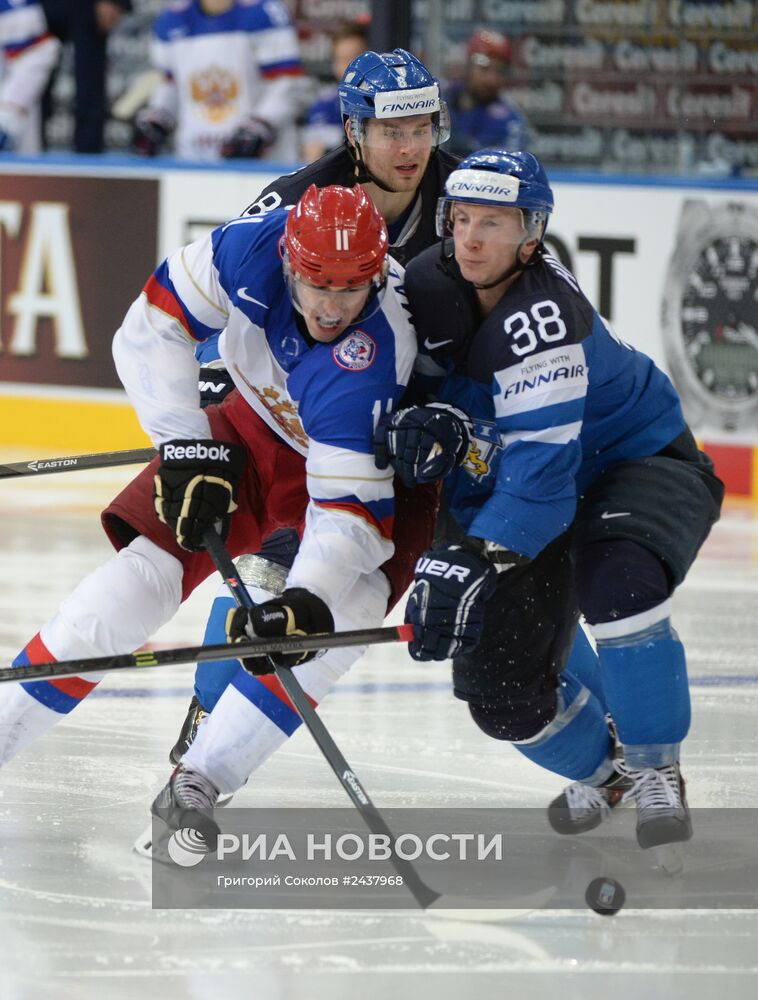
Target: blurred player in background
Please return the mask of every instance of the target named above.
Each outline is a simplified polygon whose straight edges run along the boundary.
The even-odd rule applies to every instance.
[[[280,636],[378,626],[412,580],[414,561],[432,537],[437,488],[396,496],[392,473],[378,471],[374,463],[372,441],[377,418],[398,403],[412,370],[417,348],[402,289],[402,269],[389,258],[386,225],[362,187],[309,187],[294,209],[237,219],[175,253],[161,264],[127,314],[114,340],[115,365],[141,422],[160,453],[105,510],[102,524],[119,554],[85,578],[18,656],[15,665],[133,651],[176,613],[180,603],[214,568],[203,546],[203,534],[218,524],[233,556],[254,550],[275,527],[295,527],[303,536],[282,595],[236,617],[230,635]],[[238,670],[155,806],[167,823],[187,809],[213,807],[219,791],[233,792],[294,730],[297,716],[267,679],[257,679],[258,659]],[[68,714],[94,688],[97,678],[72,678],[4,686],[0,694],[0,760],[5,763]],[[200,409],[193,344],[222,332],[221,353],[236,386],[221,405]],[[312,654],[286,655],[311,701],[318,703],[362,650],[333,650],[311,663]]]
[[[49,33],[42,6],[35,0],[0,0],[0,45],[2,49],[2,74],[0,78],[0,151],[34,154],[41,150],[40,101],[58,57],[61,43]]]
[[[542,164],[530,153],[485,150],[467,157],[448,179],[438,216],[443,249],[431,248],[410,263],[405,288],[422,350],[418,368],[438,403],[402,411],[381,424],[377,441],[380,468],[390,459],[407,484],[426,481],[450,469],[445,485],[446,530],[418,565],[405,617],[415,625],[410,654],[420,660],[452,658],[455,695],[468,702],[473,721],[492,738],[510,742],[529,759],[574,781],[549,808],[549,821],[559,833],[576,833],[595,827],[622,798],[636,802],[639,846],[653,849],[688,839],[692,830],[678,758],[691,719],[684,648],[671,624],[671,594],[683,579],[719,513],[724,488],[687,427],[674,386],[649,358],[619,340],[582,293],[573,275],[545,250],[542,240],[554,202]],[[568,658],[581,612],[597,645],[598,660]]]
[[[464,79],[448,87],[445,94],[450,111],[452,139],[449,150],[460,157],[486,146],[510,150],[524,150],[529,148],[529,130],[525,116],[503,93],[512,51],[511,41],[501,33],[488,30],[479,30],[470,37],[467,46],[467,59]]]
[[[332,70],[337,83],[327,86],[308,110],[301,132],[302,157],[307,163],[315,160],[346,141],[345,132],[338,91],[338,85],[348,67],[358,56],[369,49],[369,29],[366,23],[356,21],[343,24],[334,34],[332,40]]]
[[[298,160],[296,121],[301,103],[298,82],[303,72],[294,26],[285,3],[279,0],[251,4],[236,0],[176,0],[155,20],[152,53],[153,63],[164,74],[163,83],[154,90],[147,105],[136,114],[133,148],[141,154],[154,156],[163,150],[170,135],[174,135],[174,153],[178,158],[193,161],[210,161],[225,158],[259,158],[284,163]]]

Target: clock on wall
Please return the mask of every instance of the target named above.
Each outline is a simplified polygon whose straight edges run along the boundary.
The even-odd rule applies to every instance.
[[[724,203],[711,206],[703,200],[687,199],[683,205],[663,296],[662,319],[665,355],[674,382],[682,400],[686,418],[693,427],[740,431],[758,430],[758,209],[745,203]]]

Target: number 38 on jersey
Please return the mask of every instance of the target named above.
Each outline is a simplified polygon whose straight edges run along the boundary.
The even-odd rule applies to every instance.
[[[520,310],[513,313],[504,320],[504,331],[512,339],[512,351],[518,356],[524,356],[534,351],[541,342],[549,344],[563,340],[567,333],[566,325],[561,317],[560,310],[555,301],[548,299],[531,304],[528,312]]]

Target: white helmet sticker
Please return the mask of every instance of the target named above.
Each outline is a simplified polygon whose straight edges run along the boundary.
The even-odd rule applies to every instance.
[[[439,87],[435,84],[428,87],[380,93],[376,95],[374,103],[376,119],[381,119],[437,113],[440,109]]]
[[[446,196],[452,199],[473,199],[489,201],[500,203],[515,203],[518,198],[520,183],[518,178],[499,174],[493,171],[472,169],[459,169],[452,172],[449,176],[445,186]]]

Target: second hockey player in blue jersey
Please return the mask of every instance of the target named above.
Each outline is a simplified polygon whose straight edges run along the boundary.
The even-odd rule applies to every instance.
[[[596,825],[624,795],[638,803],[638,841],[645,849],[687,839],[692,830],[679,768],[680,746],[689,728],[690,708],[684,651],[670,620],[672,591],[681,582],[718,514],[724,488],[686,426],[674,387],[649,358],[620,341],[582,293],[573,275],[545,250],[542,240],[553,205],[553,195],[540,162],[532,154],[486,150],[467,157],[448,178],[437,220],[443,246],[426,250],[407,268],[406,287],[420,345],[419,376],[436,403],[398,412],[381,427],[376,444],[380,466],[390,460],[407,483],[428,481],[446,473],[443,542],[419,562],[406,616],[416,627],[411,652],[418,660],[453,658],[455,694],[468,702],[474,720],[488,735],[510,742],[534,761],[576,781],[549,807],[550,820],[559,832],[578,832]],[[597,644],[598,658],[569,655],[581,612]],[[614,722],[610,738],[605,716]]]

